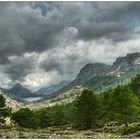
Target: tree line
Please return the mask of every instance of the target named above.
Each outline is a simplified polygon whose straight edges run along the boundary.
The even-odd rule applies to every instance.
[[[57,105],[50,107],[43,108],[36,110],[31,110],[27,108],[23,108],[11,114],[11,118],[19,125],[23,127],[36,129],[37,128],[44,128],[52,126],[61,126],[67,125],[71,126],[76,129],[93,129],[101,126],[99,122],[104,122],[114,120],[125,125],[126,128],[129,127],[129,123],[132,122],[138,122],[139,117],[140,113],[140,108],[139,104],[140,100],[140,75],[137,75],[136,78],[132,79],[131,83],[127,85],[119,85],[115,88],[111,90],[106,91],[99,94],[95,94],[92,90],[85,89],[77,98],[76,100],[71,103],[61,105]],[[1,98],[0,98],[1,101],[3,99]],[[0,107],[1,109],[1,104]]]

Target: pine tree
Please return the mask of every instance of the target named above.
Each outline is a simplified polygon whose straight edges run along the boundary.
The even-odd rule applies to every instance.
[[[91,129],[94,124],[96,123],[97,113],[98,103],[97,98],[93,92],[86,89],[82,92],[81,96],[79,96],[75,103],[76,110],[75,113],[75,126],[80,129]]]
[[[109,100],[109,108],[110,112],[109,113],[112,118],[118,121],[120,121],[125,124],[126,127],[128,127],[128,122],[135,121],[133,120],[137,119],[138,115],[140,111],[139,107],[139,103],[138,99],[133,93],[131,89],[127,86],[119,86],[115,88],[112,93]]]
[[[34,128],[34,129],[38,127],[39,125],[39,121],[35,113],[33,113],[35,112],[27,108],[22,108],[18,111],[13,113],[12,115],[12,119],[16,121],[20,126],[27,128]]]
[[[133,79],[132,80],[131,84],[130,82],[130,86],[131,90],[135,93],[133,94],[136,94],[138,97],[140,101],[140,74],[138,75]]]

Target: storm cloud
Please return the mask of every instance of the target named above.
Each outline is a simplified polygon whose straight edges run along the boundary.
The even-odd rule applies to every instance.
[[[10,82],[18,81],[22,83],[32,89],[42,86],[42,83],[48,85],[57,83],[62,80],[73,80],[81,68],[88,63],[103,62],[110,64],[119,56],[122,56],[129,52],[140,51],[140,24],[139,26],[140,19],[139,15],[140,9],[140,2],[0,2],[0,60],[1,74],[3,78],[0,79],[1,86],[4,86],[4,79],[8,78]],[[112,54],[115,50],[116,54]]]

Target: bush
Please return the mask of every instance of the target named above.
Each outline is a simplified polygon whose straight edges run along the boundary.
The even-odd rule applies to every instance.
[[[126,85],[124,86],[120,86],[120,85],[116,87],[112,92],[110,96],[109,103],[109,114],[111,118],[117,121],[119,121],[125,124],[126,127],[128,127],[128,122],[130,122],[134,121],[138,119],[138,116],[140,111],[138,98],[134,95],[131,89]]]
[[[140,124],[138,124],[134,126],[129,128],[126,130],[125,130],[124,134],[127,134],[125,135],[130,134],[140,131]]]
[[[72,123],[73,117],[73,106],[72,104],[69,104],[65,105],[56,105],[51,107],[45,108],[43,108],[39,110],[38,111],[39,118],[40,122],[40,127],[56,126],[63,125],[67,125],[71,123]]]
[[[23,108],[18,111],[12,114],[12,119],[16,121],[20,126],[27,128],[37,128],[39,126],[39,122],[38,118],[34,112],[27,108]]]
[[[75,122],[74,123],[74,127],[78,128],[79,129],[90,129],[97,124],[96,123],[96,122],[99,110],[98,111],[99,106],[99,102],[96,95],[93,92],[86,89],[82,93],[75,102],[75,108],[76,106],[75,115],[75,119],[74,117]]]

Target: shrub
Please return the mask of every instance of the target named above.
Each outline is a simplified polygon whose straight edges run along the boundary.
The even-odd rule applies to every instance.
[[[35,113],[29,109],[27,108],[23,108],[18,111],[12,114],[12,119],[16,121],[20,126],[27,128],[37,128],[39,124],[39,121]]]
[[[140,124],[138,124],[125,130],[124,133],[124,134],[128,135],[126,134],[130,134],[140,131]]]

